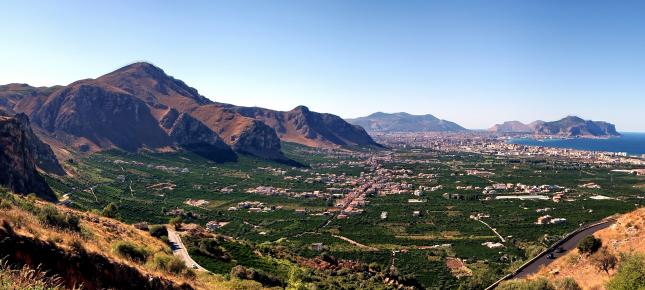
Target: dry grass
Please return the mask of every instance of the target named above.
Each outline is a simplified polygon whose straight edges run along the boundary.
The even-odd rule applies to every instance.
[[[28,267],[17,268],[13,268],[5,261],[0,260],[0,290],[13,290],[17,289],[38,290],[53,290],[64,289],[62,282],[59,277],[47,275],[47,273],[38,269],[32,269]]]
[[[221,276],[204,273],[197,275],[197,278],[174,274],[157,269],[150,258],[147,263],[138,263],[118,255],[114,250],[115,242],[124,241],[137,245],[144,246],[149,253],[151,257],[158,253],[172,255],[170,248],[162,241],[151,236],[148,232],[139,230],[130,225],[108,218],[59,206],[55,207],[62,213],[71,213],[80,217],[80,232],[75,232],[54,228],[43,224],[32,213],[17,206],[14,206],[0,210],[0,220],[5,220],[9,222],[16,234],[30,238],[53,242],[60,248],[70,251],[77,251],[81,248],[90,253],[96,253],[106,257],[111,261],[127,265],[137,269],[142,273],[153,276],[161,277],[179,284],[187,283],[197,289],[234,289],[238,283],[227,281]],[[29,202],[35,203],[37,207],[41,207],[48,203],[31,200]],[[14,198],[28,201],[25,197],[14,196]],[[57,289],[53,288],[33,288],[36,289]],[[9,289],[23,289],[19,287]]]

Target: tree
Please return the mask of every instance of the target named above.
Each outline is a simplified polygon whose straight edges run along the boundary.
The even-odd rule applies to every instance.
[[[150,235],[154,236],[155,237],[160,238],[163,236],[167,236],[167,230],[165,226],[161,225],[152,225],[154,226],[150,226],[148,230],[149,230]]]
[[[634,289],[641,290],[645,289],[645,255],[638,253],[636,254],[630,254],[622,256],[617,272],[612,279],[608,282],[607,287],[608,290],[630,290]]]
[[[600,270],[604,271],[608,274],[609,270],[615,268],[617,264],[618,260],[616,256],[609,252],[607,248],[603,247],[596,253],[592,257],[591,262],[594,266]]]
[[[169,220],[169,224],[173,226],[175,229],[179,229],[181,228],[182,218],[180,217],[174,217]]]
[[[110,203],[104,207],[101,214],[106,217],[113,218],[114,218],[117,216],[117,212],[118,208],[116,204],[112,202],[113,203]]]
[[[602,241],[601,240],[596,238],[592,235],[591,235],[584,238],[579,242],[577,247],[580,252],[586,254],[591,254],[595,253],[598,249],[600,249],[602,245]]]

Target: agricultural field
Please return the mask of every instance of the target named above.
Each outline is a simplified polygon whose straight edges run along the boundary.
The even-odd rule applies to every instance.
[[[241,244],[219,241],[217,247],[230,256],[204,255],[198,238],[187,240],[191,253],[198,262],[213,272],[225,274],[231,271],[235,261],[268,273],[272,277],[287,279],[290,267],[266,256],[255,256],[253,248],[281,249],[294,256],[310,259],[323,256],[359,262],[391,272],[424,288],[477,288],[508,272],[557,239],[584,224],[618,213],[630,211],[644,204],[645,177],[612,172],[610,168],[602,168],[561,159],[515,158],[462,153],[445,153],[428,150],[344,149],[322,150],[286,143],[282,146],[287,156],[306,166],[296,167],[242,155],[238,162],[214,163],[189,153],[130,153],[110,151],[79,158],[70,164],[75,170],[73,178],[49,178],[48,182],[59,194],[68,196],[73,208],[100,211],[111,202],[117,206],[117,218],[129,223],[146,222],[153,224],[167,223],[170,218],[180,216],[184,222],[205,226],[210,221],[218,221],[221,226],[212,230],[220,236],[245,242]],[[563,219],[556,223],[536,224],[539,216],[547,215]],[[544,197],[518,199],[519,196]],[[189,204],[189,200],[202,202]]]

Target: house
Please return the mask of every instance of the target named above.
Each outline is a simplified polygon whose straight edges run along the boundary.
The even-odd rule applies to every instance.
[[[226,223],[215,221],[209,221],[206,225],[206,229],[210,231],[214,231],[218,229],[219,229],[226,224]]]
[[[321,251],[325,248],[324,247],[323,243],[312,243],[310,247],[312,250],[320,252]]]
[[[549,215],[546,215],[538,217],[536,224],[549,224],[551,221],[552,217]]]
[[[415,217],[419,217],[420,215],[420,211],[413,211],[413,216]]]

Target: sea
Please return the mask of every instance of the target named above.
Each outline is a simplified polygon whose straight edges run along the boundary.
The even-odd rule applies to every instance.
[[[624,152],[629,155],[638,156],[643,156],[645,153],[645,133],[621,133],[621,137],[610,138],[606,139],[575,138],[567,139],[542,139],[520,138],[511,139],[508,142],[512,144],[518,144],[530,146],[536,146],[562,148],[567,148],[580,150],[593,151],[618,152]]]

